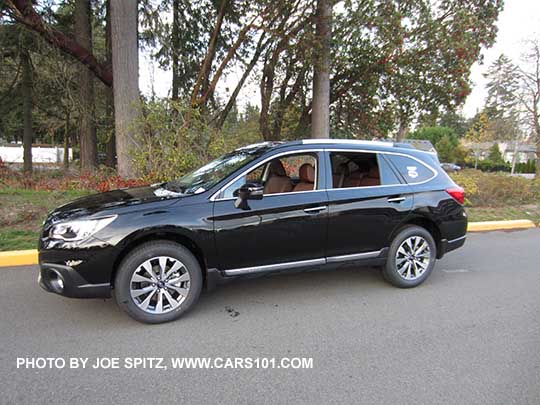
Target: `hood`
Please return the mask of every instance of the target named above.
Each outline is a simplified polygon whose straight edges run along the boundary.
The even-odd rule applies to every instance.
[[[93,214],[108,209],[139,205],[183,196],[183,194],[166,190],[159,185],[121,189],[95,194],[80,198],[59,207],[52,211],[47,220],[49,223]]]

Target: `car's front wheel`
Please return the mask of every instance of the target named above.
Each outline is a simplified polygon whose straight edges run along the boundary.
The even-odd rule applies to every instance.
[[[169,241],[155,241],[142,244],[129,253],[120,265],[115,278],[114,289],[116,301],[121,308],[136,320],[147,323],[159,323],[171,321],[179,317],[193,306],[198,299],[202,288],[203,280],[201,269],[197,260],[189,250],[179,244]]]
[[[396,235],[391,244],[389,250],[386,264],[382,270],[383,275],[386,280],[395,286],[402,288],[407,288],[414,287],[425,281],[433,269],[436,258],[436,244],[431,234],[425,229],[418,226],[411,225],[404,228]]]

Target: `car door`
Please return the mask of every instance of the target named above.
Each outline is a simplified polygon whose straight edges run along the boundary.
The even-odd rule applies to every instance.
[[[329,200],[328,239],[327,250],[328,262],[341,261],[377,257],[383,249],[389,246],[391,234],[396,227],[405,220],[413,205],[413,195],[409,186],[402,182],[383,154],[369,151],[338,151],[327,151],[327,164],[332,167],[333,179],[332,187],[328,191]],[[348,162],[348,166],[336,159],[340,154],[346,157],[342,162]],[[336,164],[342,165],[341,173]],[[375,167],[379,171],[377,177]]]
[[[214,201],[214,213],[213,217],[215,234],[215,240],[220,268],[230,275],[279,270],[324,263],[327,228],[327,195],[324,189],[325,174],[322,151],[308,153],[315,159],[316,164],[314,189],[306,191],[294,191],[294,188],[300,189],[302,185],[293,185],[290,191],[265,194],[261,200],[248,200],[249,209],[235,208],[235,198],[228,197],[226,192]],[[302,152],[296,152],[265,159],[261,164],[268,165],[276,158],[302,156]],[[235,179],[230,186],[239,187],[250,174],[245,174]],[[259,166],[254,169],[262,173],[269,171]]]

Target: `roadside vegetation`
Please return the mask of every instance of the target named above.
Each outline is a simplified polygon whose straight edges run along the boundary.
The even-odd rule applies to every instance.
[[[0,251],[36,248],[40,227],[46,215],[54,208],[69,201],[94,193],[129,186],[143,185],[145,181],[125,181],[106,170],[90,175],[66,175],[60,171],[37,172],[30,176],[23,176],[4,167],[0,173]],[[529,219],[536,223],[540,223],[540,181],[527,179],[502,173],[487,173],[472,169],[467,169],[452,175],[453,179],[466,190],[467,199],[466,204],[470,221]]]
[[[41,220],[51,208],[82,195],[176,178],[226,152],[249,143],[311,138],[386,139],[401,141],[407,138],[432,142],[441,161],[493,173],[464,170],[455,179],[467,189],[470,220],[538,217],[538,183],[497,173],[502,172],[540,174],[540,39],[531,37],[524,45],[525,56],[518,61],[502,55],[487,70],[486,101],[475,117],[467,118],[459,112],[472,88],[470,70],[496,41],[498,15],[504,6],[501,0],[388,2],[384,0],[335,2],[328,0],[238,1],[143,1],[123,0],[21,1],[0,2],[0,147],[22,149],[22,158],[3,157],[21,166],[24,173],[0,165],[0,250],[34,247]],[[155,93],[153,72],[150,89],[140,92],[137,67],[141,48],[151,64],[170,71],[169,77],[158,77],[170,83],[166,92]],[[41,146],[63,146],[64,154],[54,159],[64,170],[43,170],[31,153]]]
[[[528,219],[538,224],[540,220],[540,179],[532,180],[517,176],[511,176],[506,173],[488,173],[472,169],[467,169],[451,175],[455,182],[465,189],[467,211],[469,215],[469,221],[482,221]]]
[[[48,213],[56,207],[80,197],[95,193],[124,187],[142,185],[143,181],[124,180],[109,170],[105,170],[89,175],[66,174],[58,170],[37,171],[30,175],[24,175],[1,165],[0,170],[0,251],[36,248],[41,224]]]
[[[47,213],[56,207],[71,200],[90,194],[90,190],[60,190],[56,191],[27,189],[23,188],[0,188],[0,251],[27,249],[32,249],[37,247],[37,241],[41,225]]]

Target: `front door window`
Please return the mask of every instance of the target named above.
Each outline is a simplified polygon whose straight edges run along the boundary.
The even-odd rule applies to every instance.
[[[238,179],[223,191],[222,198],[234,198],[236,189],[237,191],[244,183],[255,183],[263,185],[265,195],[289,193],[294,192],[312,191],[317,189],[318,165],[318,161],[316,155],[303,153],[278,157],[253,169],[243,176]]]

